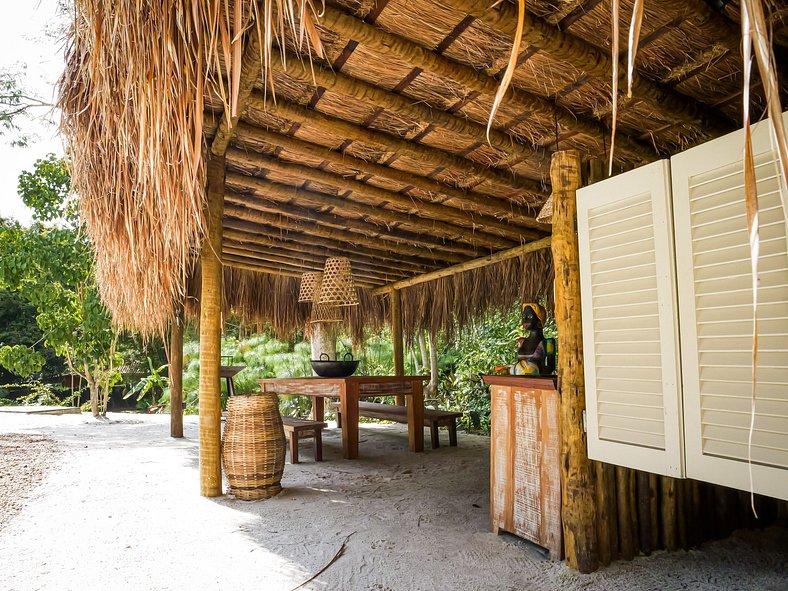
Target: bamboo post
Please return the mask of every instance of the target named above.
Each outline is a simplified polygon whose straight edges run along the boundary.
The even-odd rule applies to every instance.
[[[581,184],[581,161],[577,150],[554,152],[551,164],[551,176],[553,191],[552,251],[555,270],[555,317],[561,355],[558,371],[558,386],[561,398],[560,427],[562,443],[562,512],[565,552],[567,564],[583,573],[593,572],[599,567],[596,536],[596,509],[594,500],[591,462],[588,457],[586,439],[583,427],[583,413],[585,406],[578,241],[576,233],[576,192]]]
[[[183,438],[183,394],[182,390],[184,318],[182,305],[179,305],[173,318],[171,326],[169,356],[170,417],[171,437],[176,438]]]
[[[207,197],[205,210],[207,230],[201,253],[200,339],[199,411],[200,421],[200,472],[201,494],[207,497],[220,496],[222,492],[221,451],[221,388],[220,383],[223,273],[221,256],[222,246],[222,223],[225,170],[225,157],[210,157],[207,168]]]
[[[391,325],[393,344],[394,368],[395,375],[400,376],[405,375],[404,366],[403,333],[403,321],[401,297],[401,291],[395,289],[390,292],[390,301]],[[396,398],[397,405],[405,406],[405,396],[399,394]]]

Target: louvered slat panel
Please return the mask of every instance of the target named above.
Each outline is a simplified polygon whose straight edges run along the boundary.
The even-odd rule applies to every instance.
[[[781,184],[770,147],[768,124],[754,126],[753,137],[759,195],[760,241],[758,307],[759,335],[758,385],[756,395],[752,448],[748,450],[752,405],[752,297],[750,255],[744,199],[742,151],[743,133],[739,131],[672,158],[676,243],[677,251],[686,255],[677,257],[684,391],[687,476],[747,490],[750,484],[747,462],[751,453],[755,492],[788,499],[788,261],[785,218],[780,191]]]
[[[602,461],[673,476],[682,476],[680,409],[678,394],[678,364],[675,346],[676,338],[668,161],[662,161],[578,191],[578,227],[580,251],[589,456]]]

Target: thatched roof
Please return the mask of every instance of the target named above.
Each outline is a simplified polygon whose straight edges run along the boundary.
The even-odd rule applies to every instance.
[[[313,56],[314,68],[289,53],[285,63],[274,50],[265,89],[260,66],[261,46],[253,0],[234,0],[226,14],[223,0],[194,0],[162,5],[148,0],[99,3],[75,0],[76,23],[61,89],[65,130],[73,152],[75,184],[97,253],[101,292],[117,322],[150,331],[161,327],[186,288],[186,271],[203,234],[204,163],[208,155],[226,158],[223,263],[234,270],[226,283],[225,299],[254,318],[288,328],[304,321],[306,312],[293,308],[285,314],[273,294],[292,298],[296,275],[318,267],[327,255],[349,255],[360,287],[371,288],[496,252],[548,235],[551,228],[534,220],[550,190],[548,168],[553,150],[575,148],[586,158],[606,159],[611,123],[610,3],[597,0],[529,0],[518,66],[487,140],[485,128],[500,76],[507,63],[516,24],[516,7],[506,2],[490,10],[491,0],[335,0],[317,22],[324,55],[305,42],[299,57]],[[742,82],[737,0],[717,9],[704,0],[648,0],[641,34],[632,99],[620,97],[615,163],[620,170],[640,165],[733,130],[740,124]],[[403,300],[408,329],[445,326],[507,301],[549,288],[551,268],[543,253],[404,291]],[[770,0],[778,61],[787,49],[786,4]],[[760,86],[753,86],[754,114],[764,103]],[[622,20],[629,21],[633,2],[622,0]],[[291,52],[298,41],[287,31],[283,42]],[[371,321],[384,312],[365,309]],[[620,48],[626,51],[626,30],[623,26]]]

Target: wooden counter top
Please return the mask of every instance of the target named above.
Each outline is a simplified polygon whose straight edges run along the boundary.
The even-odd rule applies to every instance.
[[[538,377],[530,376],[521,376],[485,375],[481,377],[488,384],[495,385],[521,387],[526,388],[548,390],[556,390],[556,376],[542,376]]]

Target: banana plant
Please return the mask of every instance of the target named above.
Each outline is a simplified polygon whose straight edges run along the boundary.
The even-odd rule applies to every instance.
[[[168,366],[167,364],[162,365],[158,368],[154,368],[151,358],[149,356],[147,359],[151,374],[143,378],[130,390],[124,395],[124,400],[136,394],[137,394],[137,403],[141,402],[148,393],[151,393],[151,406],[157,405],[157,395],[167,392],[169,388],[169,377],[162,375],[164,371]]]

